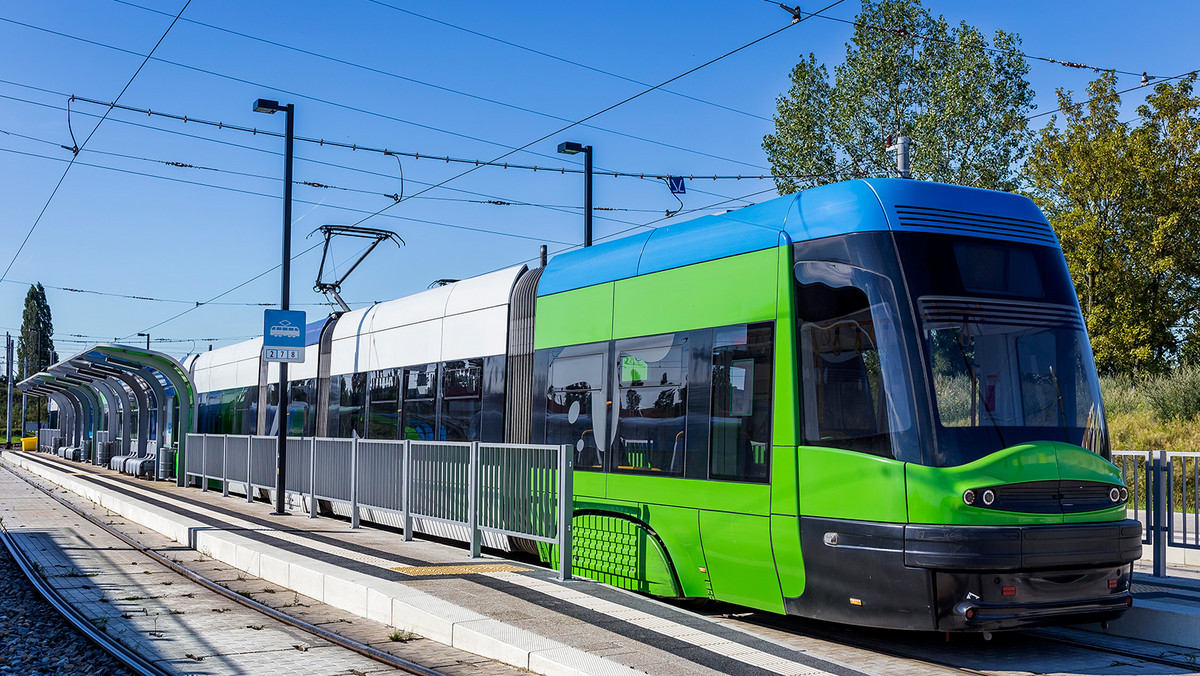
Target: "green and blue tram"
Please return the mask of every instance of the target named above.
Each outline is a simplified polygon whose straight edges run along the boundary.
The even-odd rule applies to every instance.
[[[515,268],[350,313],[310,327],[309,359],[295,374],[293,406],[305,434],[566,444],[575,446],[574,561],[577,572],[625,588],[664,597],[715,599],[780,613],[869,626],[948,631],[986,631],[1030,625],[1112,619],[1130,605],[1131,565],[1141,554],[1141,527],[1125,515],[1128,494],[1111,462],[1098,380],[1079,306],[1056,236],[1034,203],[1018,195],[924,182],[882,179],[834,184],[557,256],[544,268]],[[258,364],[253,341],[190,359],[201,395],[200,432],[269,433],[273,423],[272,369]]]

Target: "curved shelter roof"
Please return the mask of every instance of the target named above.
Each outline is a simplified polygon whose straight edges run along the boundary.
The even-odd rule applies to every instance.
[[[196,391],[183,365],[169,355],[132,346],[102,343],[91,347],[17,383],[17,387],[24,393],[49,397],[55,393],[67,395],[59,398],[59,405],[65,400],[70,403],[79,438],[94,438],[98,429],[102,402],[109,402],[111,389],[105,382],[115,375],[140,380],[146,392],[152,393],[159,412],[160,433],[167,415],[165,410],[172,398],[178,401],[179,419],[175,422],[178,462],[183,463],[187,434],[191,426]],[[177,480],[182,483],[182,474],[177,471]],[[147,435],[141,434],[143,444]]]

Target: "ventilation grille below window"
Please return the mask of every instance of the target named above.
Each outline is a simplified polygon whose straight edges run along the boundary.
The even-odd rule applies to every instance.
[[[918,206],[896,205],[895,209],[901,229],[914,229],[939,231],[951,234],[1008,239],[1041,245],[1058,246],[1057,239],[1050,226],[1043,222],[999,216]]]
[[[973,298],[941,297],[925,296],[919,300],[921,318],[927,328],[965,323],[992,324],[1083,330],[1084,326],[1078,310],[1071,306]]]
[[[1044,514],[1092,512],[1109,508],[1121,503],[1110,500],[1109,493],[1114,484],[1080,481],[1055,481],[1051,480],[1013,484],[994,487],[995,501],[990,507],[1001,511]]]

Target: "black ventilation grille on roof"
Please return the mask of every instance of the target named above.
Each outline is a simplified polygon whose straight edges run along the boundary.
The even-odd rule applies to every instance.
[[[982,237],[996,237],[1021,241],[1041,245],[1058,246],[1057,238],[1046,222],[920,206],[896,205],[895,209],[901,229],[935,230],[953,234]]]

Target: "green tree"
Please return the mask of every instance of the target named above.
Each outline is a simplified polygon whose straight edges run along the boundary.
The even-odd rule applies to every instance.
[[[53,343],[53,327],[51,311],[42,284],[30,285],[25,299],[21,329],[18,340],[15,370],[19,372],[18,382],[40,371],[53,364],[58,360]]]
[[[1160,83],[1138,110],[1138,120],[1128,124],[1119,120],[1120,102],[1113,73],[1105,73],[1089,85],[1087,103],[1071,104],[1071,92],[1058,91],[1062,125],[1054,117],[1036,140],[1025,173],[1029,188],[1057,232],[1077,290],[1098,365],[1103,372],[1138,377],[1161,371],[1197,350],[1200,262],[1200,100],[1191,94],[1195,76],[1177,83]]]
[[[790,91],[777,99],[776,132],[764,137],[763,145],[776,175],[809,177],[775,179],[781,194],[852,177],[894,175],[895,162],[886,150],[885,136],[901,132],[910,137],[913,178],[1006,190],[1016,188],[1016,170],[1026,152],[1029,136],[1026,116],[1034,95],[1025,78],[1029,67],[1017,48],[1021,40],[1014,34],[998,31],[991,43],[975,28],[962,22],[952,30],[942,16],[932,17],[918,0],[865,0],[843,62],[835,68],[835,82],[830,84],[827,69],[811,53],[792,70]]]

